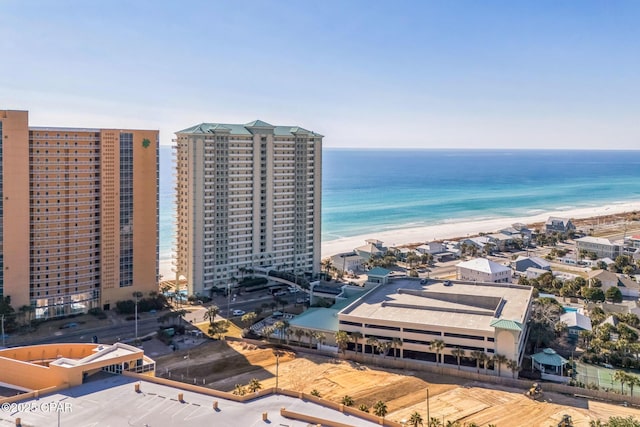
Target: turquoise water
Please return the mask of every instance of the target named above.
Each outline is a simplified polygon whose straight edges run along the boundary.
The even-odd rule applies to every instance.
[[[596,207],[606,204],[640,199],[640,151],[491,150],[356,150],[324,149],[323,157],[322,240],[328,241],[340,238],[414,226],[422,226],[473,219],[506,218],[529,216],[544,212],[582,207]],[[171,254],[173,193],[170,147],[162,146],[160,153],[160,259],[169,259]]]
[[[564,311],[567,312],[577,312],[578,310],[577,308],[573,307],[571,307],[563,306]]]

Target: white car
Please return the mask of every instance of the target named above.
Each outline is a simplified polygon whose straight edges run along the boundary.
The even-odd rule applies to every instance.
[[[233,310],[232,315],[235,316],[241,316],[245,314],[245,311],[241,310]]]

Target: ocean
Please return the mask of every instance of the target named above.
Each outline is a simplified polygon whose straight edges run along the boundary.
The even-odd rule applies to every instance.
[[[640,151],[500,150],[381,150],[323,149],[322,242],[340,238],[404,228],[478,219],[509,218],[529,216],[544,212],[640,200]],[[173,224],[173,189],[170,147],[160,146],[160,259],[171,259]]]

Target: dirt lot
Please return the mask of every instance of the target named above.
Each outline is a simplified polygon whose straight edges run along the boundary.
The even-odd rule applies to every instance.
[[[475,383],[452,377],[448,378],[422,372],[384,370],[351,362],[319,356],[288,352],[279,358],[278,379],[280,387],[307,392],[317,388],[322,397],[338,402],[347,394],[354,399],[356,407],[363,403],[371,406],[378,400],[386,401],[389,411],[388,418],[396,420],[408,419],[412,412],[417,411],[426,419],[427,413],[427,387],[429,391],[429,415],[447,421],[475,422],[481,425],[513,426],[518,425],[545,426],[556,425],[564,413],[571,415],[575,426],[589,426],[589,421],[599,418],[605,420],[614,415],[640,417],[640,409],[599,402],[552,393],[545,393],[543,402],[535,402],[525,397],[522,390],[502,388],[491,384]],[[194,376],[201,385],[203,378],[207,387],[228,391],[233,390],[235,384],[247,385],[252,378],[258,378],[264,387],[275,386],[276,362],[272,348],[258,347],[246,343],[217,341],[190,350],[186,359],[187,352],[178,352],[157,359],[158,373],[165,377],[164,371],[170,370],[173,380],[185,374],[185,381],[193,382]]]

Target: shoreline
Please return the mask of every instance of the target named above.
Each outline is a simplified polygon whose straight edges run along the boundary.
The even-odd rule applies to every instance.
[[[544,224],[550,216],[579,220],[592,219],[609,215],[615,215],[640,211],[640,201],[633,201],[593,207],[577,208],[565,210],[552,210],[530,216],[518,217],[506,217],[483,220],[464,220],[428,226],[402,228],[371,233],[337,239],[321,243],[321,259],[341,253],[353,251],[357,247],[364,245],[366,239],[376,239],[382,241],[386,247],[399,246],[441,240],[450,240],[474,236],[483,233],[494,233],[515,223],[521,223],[529,225],[540,223]]]
[[[602,217],[640,211],[640,201],[634,201],[603,205],[596,207],[577,208],[565,210],[552,210],[530,216],[518,217],[506,217],[483,220],[464,220],[427,226],[401,228],[379,232],[375,232],[337,239],[321,243],[321,259],[341,253],[353,251],[357,247],[364,245],[366,239],[376,239],[384,242],[385,246],[400,246],[439,240],[450,240],[474,236],[483,233],[494,233],[515,223],[521,223],[529,225],[544,223],[551,216],[581,220],[595,219]],[[159,259],[159,274],[162,275],[162,280],[175,280],[175,275],[171,272],[172,264],[172,259]]]

